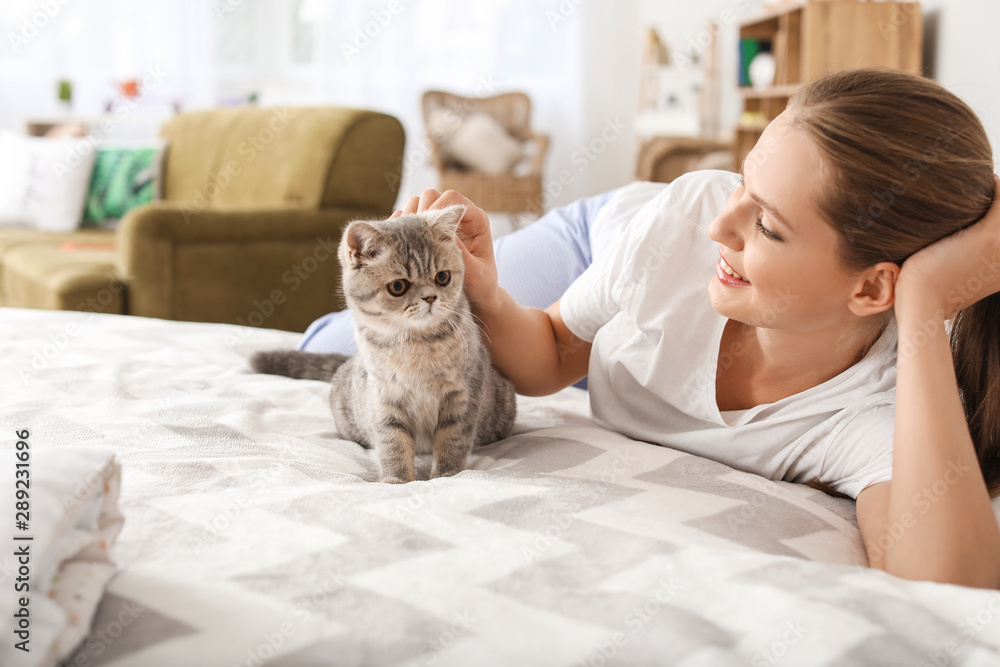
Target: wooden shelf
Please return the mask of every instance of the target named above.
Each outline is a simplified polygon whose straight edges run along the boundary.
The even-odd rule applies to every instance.
[[[754,39],[770,43],[775,65],[774,85],[759,90],[743,86],[739,90],[743,112],[753,112],[767,120],[763,123],[739,122],[736,126],[734,151],[737,164],[741,164],[758,139],[763,127],[784,110],[789,99],[799,87],[829,72],[852,68],[871,66],[889,67],[917,73],[921,73],[923,24],[919,2],[847,0],[789,0],[781,5],[767,9],[742,21],[739,32],[741,39]]]
[[[755,26],[772,21],[779,17],[797,9],[800,9],[807,4],[809,0],[789,0],[781,4],[762,11],[749,17],[741,22],[741,31],[744,29],[751,29]]]
[[[799,83],[797,84],[788,84],[772,86],[764,89],[755,89],[751,87],[739,87],[739,93],[743,99],[752,98],[763,98],[790,97],[803,84]]]

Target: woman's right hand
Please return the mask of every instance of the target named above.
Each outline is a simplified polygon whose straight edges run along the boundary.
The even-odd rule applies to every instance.
[[[463,205],[467,207],[458,230],[458,240],[463,256],[465,270],[464,285],[466,294],[475,310],[493,310],[496,306],[499,290],[498,279],[489,220],[485,212],[459,193],[451,190],[441,193],[433,189],[427,189],[418,197],[410,197],[402,210],[395,211],[389,219],[403,215],[439,209],[454,205]]]

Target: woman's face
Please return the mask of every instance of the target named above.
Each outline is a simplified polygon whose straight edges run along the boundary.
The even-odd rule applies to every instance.
[[[848,308],[849,298],[857,286],[857,277],[842,267],[837,257],[840,245],[837,233],[819,217],[815,202],[826,172],[818,150],[803,131],[789,127],[789,113],[787,109],[770,123],[743,164],[744,183],[732,193],[725,208],[710,225],[709,236],[719,244],[720,256],[709,290],[712,305],[722,315],[755,327],[804,331],[835,330],[852,322],[853,314]]]

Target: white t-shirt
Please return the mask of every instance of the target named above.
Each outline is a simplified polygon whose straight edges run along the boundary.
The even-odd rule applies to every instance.
[[[570,331],[592,344],[588,382],[593,414],[611,428],[633,438],[675,448],[776,480],[807,482],[815,478],[852,497],[871,484],[890,479],[896,378],[896,325],[890,324],[863,360],[832,379],[798,394],[745,410],[719,413],[715,397],[715,382],[725,318],[713,309],[707,292],[718,258],[718,245],[708,237],[708,228],[740,181],[738,175],[722,171],[697,171],[681,176],[645,204],[587,270],[570,287],[560,301],[561,314]],[[608,202],[600,215],[630,215],[634,208],[636,190],[629,186]]]

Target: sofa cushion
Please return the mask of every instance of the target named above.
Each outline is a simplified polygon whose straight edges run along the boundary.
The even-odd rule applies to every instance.
[[[4,267],[7,254],[14,249],[26,245],[44,245],[61,249],[64,243],[103,245],[114,242],[115,238],[114,232],[105,230],[85,230],[64,234],[60,234],[20,228],[0,228],[0,305],[8,306],[4,284]]]
[[[115,270],[115,252],[111,250],[65,250],[59,245],[44,243],[24,243],[5,252],[2,270],[3,305],[11,307],[88,311],[115,314],[125,314],[124,286]]]
[[[41,243],[58,246],[66,242],[81,244],[106,244],[115,242],[115,235],[114,231],[97,229],[87,230],[80,230],[69,233],[54,233],[22,228],[0,228],[0,264],[2,264],[5,253],[12,248],[26,243],[37,244]]]
[[[163,127],[163,135],[170,142],[165,173],[164,198],[200,209],[214,208],[291,206],[309,208],[324,206],[375,206],[391,211],[397,189],[403,132],[397,120],[384,114],[362,110],[330,107],[324,108],[223,109],[182,114]],[[331,173],[344,161],[338,181],[331,182]],[[397,181],[392,183],[384,177],[389,172]],[[327,197],[331,185],[338,196]],[[343,152],[346,160],[338,159]]]
[[[232,121],[246,110],[234,108],[230,109],[215,109],[181,114],[161,127],[161,134],[172,147],[166,157],[162,198],[206,208],[211,203],[206,194],[206,187],[213,178],[218,166],[218,146],[232,130]]]
[[[162,165],[166,152],[166,144],[162,139],[150,142],[116,145],[104,145],[97,151],[86,199],[82,227],[113,229],[129,210],[160,198],[162,193]]]
[[[72,138],[56,139],[24,136],[7,130],[0,130],[0,207],[0,225],[17,225],[49,232],[70,232],[80,225],[94,158],[94,147],[90,140]]]

